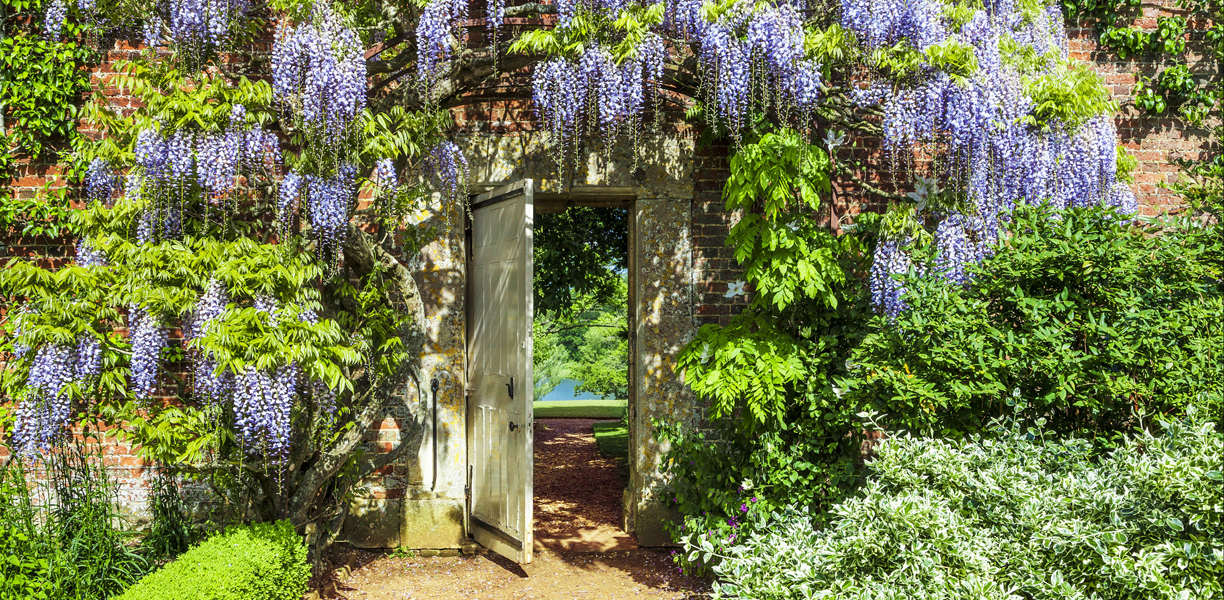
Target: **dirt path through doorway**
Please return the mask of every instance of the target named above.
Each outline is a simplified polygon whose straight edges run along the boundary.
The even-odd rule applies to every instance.
[[[593,436],[592,425],[595,419],[538,419],[535,426],[534,515],[536,549],[568,550],[582,552],[607,552],[637,548],[636,540],[622,530],[622,493],[624,488],[615,460],[601,456]]]
[[[354,600],[512,600],[525,599],[552,600],[696,600],[708,597],[709,584],[703,580],[683,576],[666,550],[638,549],[634,540],[620,529],[622,483],[615,461],[600,456],[591,428],[594,419],[548,419],[535,422],[535,518],[536,556],[532,563],[523,567],[496,555],[419,557],[345,549],[341,558],[347,557],[355,567],[350,579],[336,586],[338,594],[324,597]]]

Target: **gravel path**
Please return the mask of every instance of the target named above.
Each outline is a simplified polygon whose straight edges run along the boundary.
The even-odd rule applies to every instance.
[[[536,554],[532,564],[522,566],[495,555],[436,557],[395,557],[390,554],[349,549],[340,550],[342,561],[356,566],[350,578],[335,587],[337,593],[327,596],[352,600],[463,599],[511,600],[614,600],[618,599],[691,600],[708,597],[708,584],[702,580],[683,576],[672,562],[669,551],[638,549],[635,540],[620,529],[622,484],[614,461],[600,456],[593,437],[590,419],[544,419],[536,421],[534,482]]]

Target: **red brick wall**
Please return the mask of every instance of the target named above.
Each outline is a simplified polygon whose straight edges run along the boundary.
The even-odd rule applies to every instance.
[[[1117,122],[1121,140],[1140,161],[1135,174],[1137,195],[1145,213],[1152,214],[1177,205],[1177,198],[1158,184],[1176,181],[1177,169],[1169,162],[1171,158],[1196,157],[1208,144],[1207,131],[1186,131],[1176,119],[1142,117],[1131,104],[1131,92],[1137,76],[1155,76],[1164,64],[1144,56],[1122,61],[1115,54],[1096,48],[1096,29],[1070,27],[1072,56],[1092,62],[1105,78],[1123,109]],[[694,195],[691,207],[692,272],[694,285],[694,318],[698,324],[723,323],[747,303],[746,296],[726,298],[727,287],[741,277],[732,253],[723,243],[734,217],[724,212],[721,191],[728,172],[726,145],[698,150],[694,159]],[[514,135],[537,130],[529,98],[529,72],[506,73],[452,110],[457,128],[465,132]],[[129,483],[124,487],[134,503],[146,494],[147,484],[141,477],[146,472],[130,447],[115,443],[106,449],[107,465],[115,477]],[[53,163],[53,153],[48,153],[49,160],[19,162],[15,179],[8,184],[17,198],[30,198],[53,176],[61,174],[61,168]],[[131,110],[135,101],[107,85],[117,61],[135,58],[136,50],[124,45],[106,52],[102,65],[92,75],[93,86],[100,87],[116,109]],[[6,256],[43,256],[48,266],[59,266],[73,253],[57,239],[3,239],[10,246]],[[375,495],[388,498],[403,497],[406,487],[419,478],[419,473],[410,473],[408,467],[388,467],[373,491]],[[396,421],[389,416],[365,437],[370,451],[385,451],[398,437]],[[1158,5],[1144,6],[1138,25],[1154,29],[1157,15],[1172,14],[1173,0],[1158,0]],[[1209,24],[1194,22],[1191,48]],[[514,25],[530,26],[540,21],[519,19]],[[841,215],[849,208],[841,200],[835,210]],[[503,40],[513,33],[511,25],[501,32]],[[853,198],[853,185],[845,188]],[[1194,62],[1198,70],[1207,63]]]

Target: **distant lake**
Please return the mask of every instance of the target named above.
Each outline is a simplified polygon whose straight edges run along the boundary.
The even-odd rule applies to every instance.
[[[575,396],[574,387],[578,385],[582,382],[571,379],[563,379],[551,392],[537,400],[546,401],[575,400],[587,400],[602,399],[602,396],[589,392],[584,392]]]

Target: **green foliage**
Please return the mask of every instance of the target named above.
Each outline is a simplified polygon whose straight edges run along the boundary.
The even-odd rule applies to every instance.
[[[1102,46],[1114,49],[1122,59],[1143,54],[1155,55],[1150,60],[1168,65],[1156,78],[1139,78],[1133,91],[1135,106],[1150,116],[1171,116],[1184,120],[1189,126],[1208,128],[1215,143],[1210,144],[1201,158],[1176,157],[1172,161],[1180,167],[1182,176],[1180,180],[1167,186],[1184,197],[1192,210],[1213,215],[1217,222],[1224,213],[1224,202],[1221,191],[1224,187],[1224,156],[1220,151],[1220,140],[1224,140],[1224,122],[1220,117],[1224,99],[1224,83],[1220,78],[1219,62],[1224,56],[1224,3],[1195,0],[1177,0],[1177,14],[1158,17],[1156,30],[1146,31],[1134,26],[1132,21],[1143,12],[1135,10],[1140,4],[1140,0],[1063,0],[1068,15],[1097,22]],[[1213,23],[1200,35],[1191,35],[1189,45],[1186,39],[1190,23]],[[1188,62],[1193,59],[1197,63],[1193,73]]]
[[[154,560],[175,557],[188,550],[197,531],[191,522],[191,518],[187,511],[174,474],[167,467],[159,467],[150,483],[149,496],[149,508],[151,515],[150,528],[141,541],[140,551],[146,556]]]
[[[1065,127],[1074,131],[1090,118],[1116,110],[1116,105],[1110,99],[1110,91],[1104,85],[1101,76],[1086,65],[1062,62],[1049,72],[1036,77],[1027,77],[1024,81],[1024,92],[1033,102],[1032,112],[1021,120],[1026,124],[1047,129],[1054,127]]]
[[[816,60],[823,65],[846,62],[855,55],[852,46],[852,34],[837,23],[833,23],[822,29],[814,28],[808,29],[805,33],[804,43],[805,57]]]
[[[1142,54],[1151,46],[1152,34],[1138,29],[1126,27],[1115,27],[1106,29],[1100,37],[1101,44],[1114,49],[1123,60],[1133,55]]]
[[[64,187],[52,191],[49,181],[43,193],[33,198],[25,199],[0,197],[0,240],[10,235],[14,237],[41,236],[52,238],[76,235],[79,231],[70,217],[72,209]]]
[[[839,244],[828,232],[815,225],[808,212],[820,207],[820,194],[830,191],[829,173],[832,164],[824,150],[806,142],[796,131],[784,129],[778,132],[765,133],[758,142],[743,145],[731,159],[731,175],[725,185],[723,195],[728,211],[746,211],[729,233],[726,244],[734,248],[737,261],[742,265],[746,279],[755,286],[754,305],[784,310],[801,297],[817,299],[831,307],[836,307],[835,286],[844,283],[846,277],[833,258]],[[761,212],[753,212],[758,205]]]
[[[677,368],[697,395],[709,400],[709,427],[695,431],[676,423],[655,422],[661,438],[670,443],[663,464],[671,479],[667,500],[686,518],[670,528],[674,538],[701,536],[725,546],[756,529],[773,509],[798,502],[819,511],[852,487],[863,430],[857,411],[843,401],[835,380],[846,375],[847,358],[865,333],[871,313],[860,274],[870,262],[860,236],[836,236],[817,224],[813,212],[820,207],[819,194],[827,191],[830,163],[823,151],[803,143],[785,131],[742,146],[732,160],[733,176],[724,189],[728,209],[745,211],[727,238],[756,293],[747,308],[724,325],[705,325],[677,356]]]
[[[888,48],[881,47],[873,49],[868,62],[884,73],[888,74],[893,79],[903,79],[918,71],[924,63],[925,56],[906,41],[901,41]]]
[[[628,211],[621,208],[587,207],[571,207],[560,213],[542,213],[535,216],[533,262],[534,279],[533,300],[535,312],[565,321],[573,321],[577,315],[591,307],[612,302],[623,292],[623,272],[627,268],[628,252]]]
[[[966,83],[978,68],[973,46],[950,39],[941,44],[928,46],[924,52],[929,66],[947,73],[955,81]]]
[[[0,600],[48,600],[53,590],[51,578],[52,566],[47,554],[42,533],[36,526],[36,514],[30,502],[30,491],[24,477],[23,463],[17,458],[0,463]],[[0,422],[9,423],[9,415],[4,408],[0,408]]]
[[[90,88],[88,71],[82,67],[96,60],[95,51],[73,39],[81,33],[81,27],[72,21],[64,24],[65,41],[57,42],[32,32],[18,31],[23,16],[33,15],[32,20],[41,24],[41,2],[29,3],[5,0],[0,10],[0,28],[18,35],[0,35],[0,107],[12,121],[5,150],[10,148],[34,158],[40,157],[49,144],[66,143],[72,144],[77,137],[76,122],[81,101]],[[8,19],[3,18],[10,11],[16,12]]]
[[[855,372],[843,381],[851,402],[879,411],[889,428],[949,436],[980,431],[992,417],[1008,414],[1019,397],[1032,403],[1017,417],[1031,421],[1045,417],[1053,433],[1094,435],[1100,443],[1154,415],[1176,414],[1203,393],[1218,394],[1222,388],[1219,366],[1224,359],[1224,286],[1221,281],[1224,248],[1218,227],[1206,229],[1181,221],[1165,231],[1128,222],[1108,208],[1072,209],[1055,213],[1027,206],[1015,212],[1007,241],[972,270],[972,284],[964,288],[935,277],[910,277],[906,309],[891,323],[880,318],[854,354]]]
[[[665,4],[655,3],[647,6],[634,4],[621,11],[612,11],[579,7],[574,17],[567,26],[544,29],[532,29],[522,32],[510,46],[509,51],[515,53],[559,56],[575,59],[581,56],[587,47],[602,45],[610,49],[614,60],[618,64],[636,56],[638,46],[651,28],[663,21]]]
[[[83,441],[65,447],[46,457],[40,466],[49,481],[33,487],[25,481],[26,464],[17,456],[0,464],[0,600],[34,599],[43,600],[105,600],[118,594],[147,571],[149,562],[130,548],[128,537],[118,530],[122,519],[115,509],[117,484],[107,476],[94,434],[86,430]],[[10,432],[11,414],[0,408],[0,423]]]
[[[234,526],[193,548],[168,565],[143,579],[121,596],[119,600],[177,600],[183,598],[198,600],[298,600],[306,592],[311,567],[306,563],[307,549],[288,521],[247,526]]]
[[[849,283],[839,257],[856,249],[853,238],[837,238],[817,224],[810,213],[820,206],[820,193],[829,191],[830,162],[824,150],[806,143],[797,133],[789,129],[765,134],[758,142],[745,144],[731,159],[731,175],[724,188],[727,211],[745,211],[730,231],[726,243],[735,249],[735,256],[756,292],[748,311],[734,317],[726,327],[705,325],[677,357],[677,368],[697,395],[711,399],[711,415],[720,419],[743,408],[754,423],[781,419],[786,411],[789,386],[809,378],[812,354],[822,355],[827,344],[809,342],[824,323],[810,313],[837,308]],[[804,318],[782,324],[777,314],[803,314]]]
[[[53,598],[68,600],[103,600],[116,596],[148,571],[149,565],[145,558],[137,554],[128,543],[130,534],[121,532],[122,517],[117,512],[117,483],[110,480],[105,468],[99,437],[86,431],[82,442],[64,448],[46,459],[55,498],[45,509],[48,514],[44,533],[53,545],[54,582],[55,590]],[[91,448],[84,440],[92,440]]]
[[[928,46],[924,51],[920,51],[904,40],[891,47],[874,49],[869,58],[870,63],[896,80],[911,76],[923,68],[933,68],[945,71],[954,81],[964,84],[977,70],[978,66],[973,47],[965,43],[950,39],[940,44]]]
[[[1164,69],[1155,80],[1143,79],[1137,82],[1134,92],[1136,106],[1152,114],[1160,114],[1170,108],[1180,108],[1197,95],[1199,87],[1186,64],[1177,64]],[[1189,111],[1183,110],[1183,115],[1193,122],[1201,122],[1207,113],[1192,106]]]
[[[1215,153],[1207,160],[1200,161],[1182,158],[1175,161],[1182,171],[1179,181],[1169,186],[1183,197],[1194,211],[1210,214],[1218,222],[1224,222],[1224,154]]]
[[[975,13],[982,8],[982,2],[979,0],[969,0],[952,3],[945,0],[943,10],[943,17],[949,21],[950,25],[953,30],[958,30],[973,19]]]
[[[1126,147],[1120,144],[1116,148],[1117,164],[1115,177],[1117,181],[1129,184],[1134,184],[1134,171],[1138,165],[1138,159],[1127,152]]]
[[[712,539],[699,537],[685,543],[691,558],[710,563],[721,580],[715,598],[761,599],[860,598],[999,600],[1098,598],[1127,599],[1210,599],[1224,595],[1224,471],[1224,436],[1214,431],[1205,411],[1197,410],[1184,421],[1164,424],[1160,435],[1141,431],[1107,456],[1095,456],[1089,442],[1052,438],[1039,428],[1002,430],[997,438],[950,440],[897,436],[878,447],[867,486],[832,509],[833,521],[823,528],[801,511],[777,511],[770,516],[770,526],[727,550],[720,550]]]

